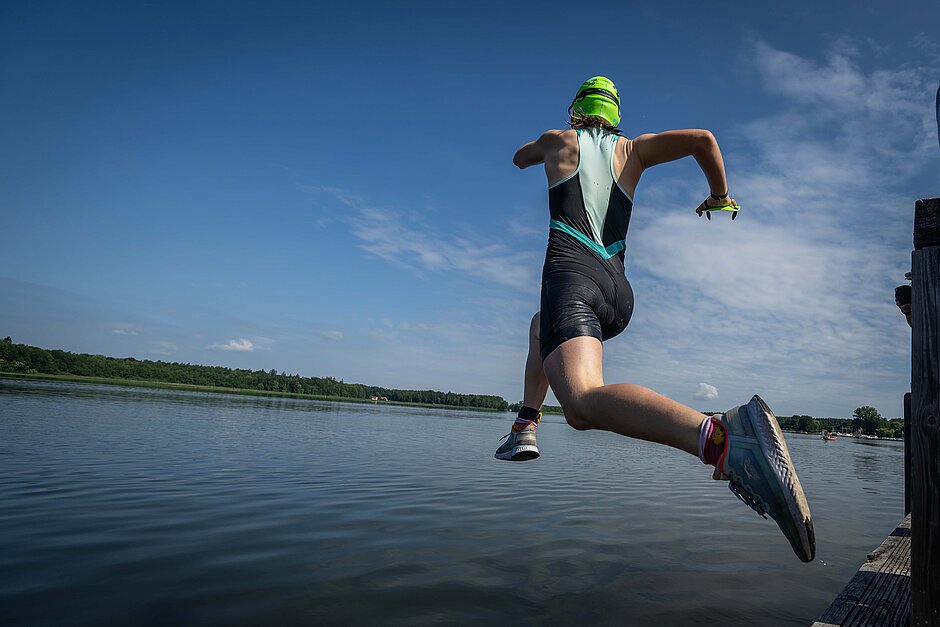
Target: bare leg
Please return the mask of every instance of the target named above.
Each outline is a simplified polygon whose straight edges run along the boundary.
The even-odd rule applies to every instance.
[[[540,354],[539,335],[540,313],[536,313],[530,323],[528,352],[525,369],[523,405],[534,409],[539,410],[544,402],[548,389],[548,381],[545,374]]]
[[[544,372],[564,410],[567,422],[576,429],[600,429],[671,446],[697,456],[699,431],[705,415],[644,387],[631,384],[604,385],[602,370],[602,343],[593,337],[578,337],[565,342],[549,355],[544,362]]]
[[[539,336],[540,314],[536,313],[531,320],[529,330],[529,346],[525,369],[524,392],[523,406],[520,410],[513,425],[511,433],[503,438],[504,442],[500,445],[495,454],[496,459],[516,461],[524,461],[534,459],[539,457],[535,431],[540,418],[539,411],[545,399],[548,388],[548,382],[540,359]]]

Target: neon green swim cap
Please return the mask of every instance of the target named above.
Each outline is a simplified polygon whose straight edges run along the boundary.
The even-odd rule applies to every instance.
[[[569,113],[572,117],[579,116],[599,116],[615,127],[620,123],[620,99],[615,85],[611,80],[603,76],[596,76],[585,81],[579,89],[569,109]]]

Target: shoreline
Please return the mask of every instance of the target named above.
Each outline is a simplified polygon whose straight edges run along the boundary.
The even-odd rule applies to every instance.
[[[494,413],[513,413],[491,408],[396,401],[374,401],[364,398],[317,395],[275,391],[259,390],[167,382],[74,375],[58,375],[38,373],[30,374],[0,371],[0,379],[14,379],[60,381],[104,385],[112,385],[120,387],[134,387],[238,395],[295,399],[377,405],[381,404],[408,407],[414,407],[434,409],[461,410]],[[857,438],[853,436],[843,436],[842,439],[863,439],[875,441],[903,441],[903,438]],[[784,433],[811,436],[817,436],[821,434],[782,429]],[[543,415],[564,416],[563,412],[542,410]]]
[[[137,387],[186,391],[266,397],[289,398],[304,400],[310,400],[382,405],[476,411],[494,413],[508,413],[497,409],[480,407],[394,401],[374,401],[367,399],[352,397],[326,396],[276,391],[258,390],[155,381],[83,376],[79,375],[28,374],[0,371],[0,379],[17,379],[59,381],[128,387]]]

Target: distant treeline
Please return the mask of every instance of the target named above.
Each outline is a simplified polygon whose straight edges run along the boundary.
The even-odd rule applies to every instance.
[[[466,394],[428,390],[401,390],[344,382],[331,377],[309,377],[259,370],[247,370],[169,362],[106,357],[100,355],[78,354],[60,350],[50,350],[12,342],[9,336],[0,341],[0,371],[30,374],[70,375],[171,383],[361,399],[384,397],[390,401],[507,410],[509,403],[499,396]]]
[[[254,371],[221,367],[72,353],[60,350],[48,350],[23,344],[15,344],[8,336],[0,341],[0,372],[32,374],[68,375],[183,384],[358,399],[385,398],[390,401],[517,411],[522,402],[509,404],[500,396],[464,394],[426,390],[399,390],[346,382],[330,377],[309,377],[259,370]],[[903,420],[886,420],[872,406],[856,408],[853,419],[817,418],[807,415],[777,416],[780,426],[785,430],[815,433],[822,431],[860,433],[882,437],[903,437]],[[546,414],[563,414],[562,407],[544,404],[541,411]]]
[[[904,425],[901,419],[889,420],[881,416],[877,410],[870,406],[863,406],[855,409],[852,419],[816,418],[806,415],[798,415],[787,417],[777,417],[781,427],[786,430],[816,433],[823,431],[832,432],[857,433],[887,438],[901,438],[904,434]]]

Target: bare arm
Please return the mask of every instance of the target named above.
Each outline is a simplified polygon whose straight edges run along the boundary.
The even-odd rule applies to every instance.
[[[643,169],[689,156],[693,156],[708,180],[711,193],[720,196],[729,192],[728,188],[722,156],[716,139],[710,131],[698,129],[671,130],[662,133],[641,135],[634,140],[633,147]]]
[[[532,166],[544,163],[545,158],[547,151],[555,145],[559,140],[559,131],[547,131],[536,140],[532,142],[527,143],[517,150],[513,158],[513,164],[522,169]]]

